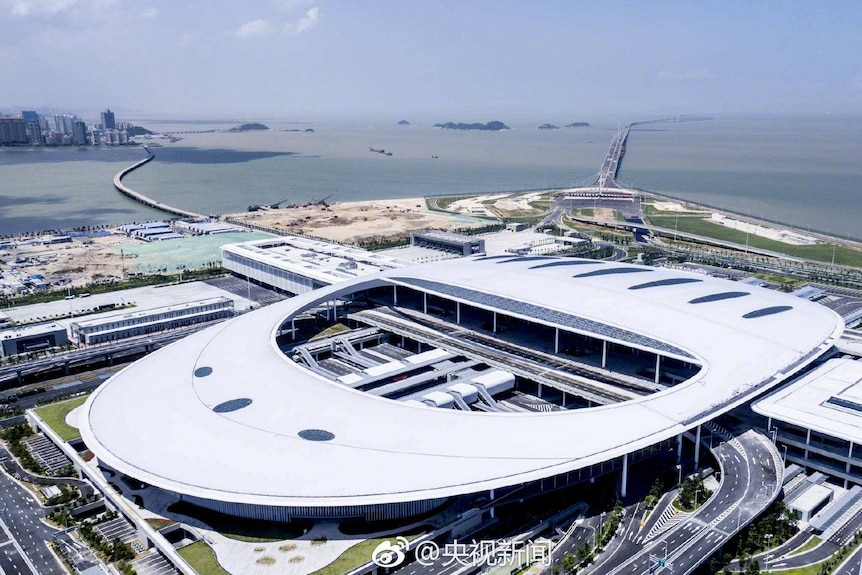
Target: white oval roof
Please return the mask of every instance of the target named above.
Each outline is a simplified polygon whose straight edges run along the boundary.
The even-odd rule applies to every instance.
[[[261,505],[316,506],[377,504],[446,497],[536,480],[608,460],[671,437],[770,388],[823,353],[844,330],[837,314],[809,301],[747,285],[660,268],[572,259],[507,257],[449,260],[382,272],[298,296],[204,330],[156,352],[122,370],[91,395],[84,407],[81,429],[86,445],[106,464],[146,482],[176,492],[218,500]],[[285,357],[275,345],[275,334],[286,319],[319,302],[369,286],[393,283],[408,285],[491,308],[499,306],[552,325],[591,327],[609,337],[689,360],[703,367],[695,377],[666,391],[632,401],[590,409],[545,413],[472,413],[422,407],[372,396],[321,378]],[[323,430],[335,435],[330,441],[309,441],[298,436],[300,430]],[[714,295],[730,293],[739,297],[715,300]]]

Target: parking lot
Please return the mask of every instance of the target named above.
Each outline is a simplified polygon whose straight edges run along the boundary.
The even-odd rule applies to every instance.
[[[42,434],[36,436],[22,441],[22,443],[36,461],[45,471],[48,475],[55,475],[64,468],[72,464],[70,461],[55,444]]]
[[[152,553],[134,560],[131,565],[138,575],[175,575],[179,572],[157,551],[153,551]]]

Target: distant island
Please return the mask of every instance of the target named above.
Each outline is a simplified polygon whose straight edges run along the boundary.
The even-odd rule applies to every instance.
[[[152,135],[155,133],[147,129],[139,126],[132,126],[126,128],[127,136],[131,137],[140,136]]]
[[[556,130],[561,129],[557,126],[549,123],[545,123],[537,127],[537,129],[542,130]]]
[[[269,127],[263,124],[257,123],[247,123],[229,129],[228,131],[233,132],[256,131],[261,131],[271,129]]]
[[[408,126],[412,124],[408,121],[406,120],[402,120],[397,123],[399,125],[401,125]]]
[[[451,122],[434,124],[433,127],[437,128],[455,130],[472,130],[493,131],[510,130],[510,128],[502,122],[498,121],[494,121],[483,124],[481,123],[453,123]]]
[[[576,128],[587,127],[591,127],[591,125],[587,122],[574,122],[569,124],[568,124],[564,127],[569,128]]]

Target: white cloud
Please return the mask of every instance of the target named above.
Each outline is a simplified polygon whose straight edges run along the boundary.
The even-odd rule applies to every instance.
[[[290,11],[295,9],[313,4],[315,0],[271,0],[272,3],[277,9],[285,11]]]
[[[272,31],[273,27],[267,20],[258,18],[245,23],[233,34],[238,38],[244,39],[268,36]]]
[[[287,23],[284,28],[284,33],[293,36],[301,34],[306,31],[311,29],[317,25],[319,21],[320,9],[316,6],[311,8],[306,12],[304,17],[299,20],[296,24],[291,23]]]
[[[75,4],[78,0],[5,0],[1,3],[8,8],[12,15],[22,17],[39,14],[50,15],[65,11]]]
[[[714,78],[714,74],[706,68],[702,69],[681,72],[665,70],[661,70],[657,75],[657,78],[661,80],[666,80],[681,81],[694,80],[709,79]]]
[[[174,43],[177,48],[187,48],[199,38],[202,35],[198,32],[184,31]]]
[[[154,7],[150,7],[142,12],[140,15],[140,19],[144,20],[149,19],[155,18],[159,13],[158,9]]]

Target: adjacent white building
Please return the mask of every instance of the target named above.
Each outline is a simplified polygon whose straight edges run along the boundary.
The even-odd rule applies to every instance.
[[[73,340],[81,344],[95,344],[115,341],[124,339],[231,317],[234,315],[234,302],[229,298],[221,296],[144,310],[128,310],[117,314],[76,321],[70,324],[70,331]]]
[[[300,237],[281,237],[270,239],[222,245],[223,267],[237,275],[290,294],[301,294],[326,286],[406,265],[403,261],[358,248]]]

